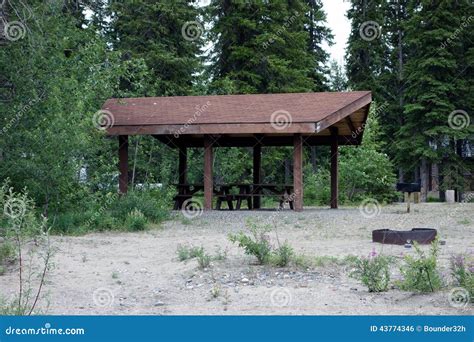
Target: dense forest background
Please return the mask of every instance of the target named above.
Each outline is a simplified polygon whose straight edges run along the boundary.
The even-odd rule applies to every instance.
[[[352,0],[348,16],[352,25],[344,67],[333,61],[323,47],[333,41],[320,0],[243,1],[217,0],[206,1],[96,0],[2,0],[0,11],[0,180],[7,180],[16,189],[26,188],[41,212],[62,229],[97,217],[98,208],[128,206],[123,202],[114,204],[117,184],[117,140],[106,138],[98,126],[97,111],[108,97],[116,97],[371,90],[374,100],[362,147],[341,147],[341,201],[356,202],[368,196],[382,202],[397,199],[393,188],[396,181],[421,181],[423,200],[435,200],[438,190],[455,189],[459,196],[473,188],[473,126],[471,122],[474,88],[472,80],[474,64],[474,6],[468,0]],[[142,210],[153,216],[153,205],[165,205],[173,190],[167,186],[177,181],[177,152],[148,137],[131,137],[130,143],[132,188],[161,182],[165,193],[145,192],[128,201],[142,203]],[[328,148],[320,147],[305,150],[305,204],[327,204],[329,200]],[[215,175],[217,183],[251,180],[251,151],[244,148],[225,148],[215,152]],[[263,148],[263,178],[265,182],[288,182],[291,178],[291,148]],[[190,151],[190,182],[202,182],[202,150]],[[101,223],[106,228],[114,224],[110,222]]]

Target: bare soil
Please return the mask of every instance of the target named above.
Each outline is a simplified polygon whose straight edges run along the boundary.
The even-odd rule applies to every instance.
[[[39,306],[49,314],[176,315],[260,314],[321,315],[354,315],[385,314],[418,315],[424,314],[439,315],[473,314],[472,307],[458,308],[450,306],[448,296],[450,290],[449,257],[454,253],[474,251],[474,204],[436,204],[412,204],[412,213],[406,214],[404,204],[383,206],[378,216],[370,217],[364,216],[357,207],[334,210],[323,208],[306,208],[301,214],[290,211],[233,211],[205,212],[199,217],[189,221],[176,211],[174,219],[144,232],[134,233],[95,233],[79,237],[55,236],[52,241],[57,249],[54,258],[54,266],[45,285],[45,297]],[[363,285],[349,277],[350,265],[332,262],[327,256],[336,257],[340,260],[349,255],[367,256],[374,247],[377,252],[395,256],[401,261],[404,255],[413,253],[413,249],[392,245],[383,245],[371,242],[371,230],[381,228],[410,229],[416,227],[429,227],[438,229],[439,236],[445,243],[441,248],[440,264],[447,283],[446,289],[432,294],[418,294],[392,289],[383,293],[369,293]],[[244,230],[247,216],[263,221],[275,221],[279,241],[288,240],[295,252],[315,261],[316,265],[306,268],[293,266],[282,268],[255,265],[255,260],[229,241],[228,234]],[[225,260],[213,260],[209,268],[200,270],[195,259],[182,262],[178,260],[176,250],[178,245],[203,246],[211,255],[226,252]],[[7,298],[13,296],[18,286],[17,265],[12,265],[0,279],[0,294]],[[393,279],[399,278],[398,266],[394,266],[392,272]],[[276,233],[272,232],[272,241],[276,242]]]

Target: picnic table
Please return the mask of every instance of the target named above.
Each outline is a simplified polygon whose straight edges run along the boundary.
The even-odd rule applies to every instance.
[[[213,188],[213,193],[216,198],[216,209],[221,210],[223,201],[227,203],[229,210],[241,209],[242,203],[246,201],[248,209],[258,209],[254,199],[265,197],[273,197],[278,199],[280,208],[283,208],[285,203],[289,203],[290,209],[294,209],[293,192],[293,184],[260,184],[238,183],[230,183],[228,184],[216,184]],[[204,187],[202,183],[194,183],[189,184],[174,184],[178,190],[178,194],[174,198],[174,210],[181,209],[185,201],[192,198],[198,191],[203,191]],[[235,208],[234,201],[236,202]]]

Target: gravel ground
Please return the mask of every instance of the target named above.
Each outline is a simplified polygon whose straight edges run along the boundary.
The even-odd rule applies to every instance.
[[[374,248],[378,252],[394,256],[401,260],[403,255],[414,251],[403,246],[383,245],[371,242],[371,230],[380,228],[409,229],[416,227],[430,227],[438,229],[440,238],[447,243],[441,246],[440,266],[449,283],[448,259],[453,253],[474,251],[474,204],[412,204],[412,214],[406,214],[404,204],[385,206],[379,212],[346,207],[336,210],[321,208],[306,208],[301,214],[290,211],[223,211],[207,212],[191,220],[183,219],[182,213],[175,213],[174,219],[143,233],[100,233],[77,237],[52,237],[57,251],[54,258],[54,267],[45,285],[46,299],[39,306],[49,314],[154,314],[159,315],[180,314],[243,314],[348,315],[389,314],[412,315],[422,314],[441,315],[472,314],[472,306],[457,309],[449,304],[449,285],[445,290],[432,294],[413,294],[392,288],[387,292],[377,294],[368,292],[359,282],[349,277],[350,266],[343,262],[331,262],[326,256],[342,258],[351,255],[366,256]],[[276,230],[280,241],[288,240],[297,254],[303,254],[317,264],[307,268],[293,266],[284,268],[256,265],[254,260],[228,241],[227,235],[245,229],[245,221],[249,216],[257,220],[276,222]],[[195,259],[179,262],[176,251],[179,244],[184,245],[203,246],[211,255],[226,254],[225,260],[212,260],[210,268],[200,270]],[[0,279],[0,293],[8,298],[14,294],[18,283],[15,264]],[[397,267],[393,267],[393,279],[399,277]],[[270,236],[275,241],[277,235],[273,231]]]

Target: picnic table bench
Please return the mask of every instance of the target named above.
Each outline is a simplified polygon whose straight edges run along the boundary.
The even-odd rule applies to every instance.
[[[293,184],[259,184],[237,183],[231,183],[229,184],[216,184],[213,189],[214,197],[216,197],[216,209],[221,210],[223,201],[227,203],[229,210],[241,209],[243,203],[247,203],[248,209],[257,209],[254,203],[256,198],[271,197],[278,199],[280,208],[284,208],[284,204],[288,202],[291,209],[294,209],[293,192]],[[196,193],[204,190],[204,185],[200,183],[195,184],[173,184],[178,188],[178,193],[174,198],[174,210],[181,209],[185,201],[192,198]],[[234,207],[234,200],[236,204]]]

